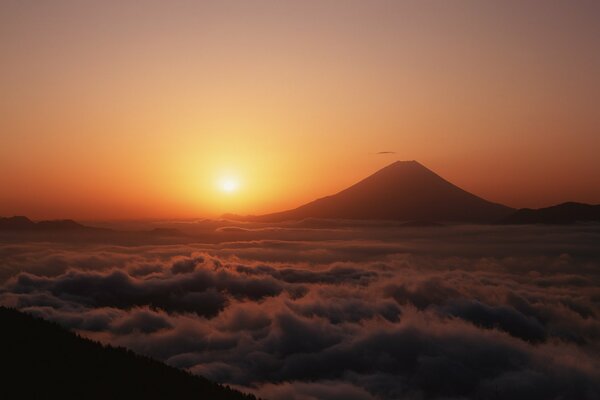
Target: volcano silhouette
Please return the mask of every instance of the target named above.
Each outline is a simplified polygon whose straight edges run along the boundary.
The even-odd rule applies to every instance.
[[[316,200],[291,210],[258,216],[244,217],[244,220],[263,222],[276,222],[288,220],[298,220],[308,218],[346,219],[359,219],[455,222],[494,222],[510,214],[514,210],[506,206],[488,201],[463,190],[442,178],[416,161],[397,161],[350,187],[336,194]]]

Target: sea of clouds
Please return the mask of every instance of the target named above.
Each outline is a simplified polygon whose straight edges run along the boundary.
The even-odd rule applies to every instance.
[[[123,346],[271,400],[457,399],[600,399],[600,227],[441,227],[408,229],[365,225],[352,227],[338,226],[330,229],[275,227],[263,228],[219,227],[212,242],[142,246],[30,242],[0,244],[0,303],[55,321],[88,337],[107,343]]]

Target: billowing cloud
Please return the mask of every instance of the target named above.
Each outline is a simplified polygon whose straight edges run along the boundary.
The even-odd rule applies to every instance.
[[[309,241],[302,237],[279,240],[259,236],[273,232],[243,230],[240,234],[258,237],[208,244],[137,246],[79,246],[37,244],[0,246],[2,279],[0,302],[57,322],[91,338],[127,347],[196,373],[272,399],[423,399],[496,398],[527,399],[567,398],[592,399],[600,397],[600,250],[592,244],[600,242],[600,231],[591,227],[523,228],[519,238],[513,228],[437,228],[405,231],[392,227],[363,226],[320,232],[329,237]],[[287,226],[286,234],[304,236]],[[228,234],[223,229],[213,235]]]

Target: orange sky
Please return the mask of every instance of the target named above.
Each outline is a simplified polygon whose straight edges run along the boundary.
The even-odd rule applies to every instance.
[[[0,2],[0,215],[24,214],[34,218],[112,219],[216,216],[224,212],[261,213],[288,208],[337,191],[396,160],[415,159],[461,187],[483,197],[515,207],[539,207],[567,200],[600,203],[600,23],[600,3],[595,1],[560,2],[516,1],[489,2],[471,1],[170,1],[34,2],[17,0]],[[240,187],[231,194],[219,189],[220,180],[236,179]],[[375,155],[381,151],[397,152],[391,155]]]

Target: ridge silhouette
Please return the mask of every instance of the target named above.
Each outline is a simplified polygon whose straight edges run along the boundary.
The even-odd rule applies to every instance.
[[[253,400],[258,400],[255,396],[243,393],[195,375],[125,349],[108,346],[81,337],[53,323],[10,308],[0,307],[0,349],[2,353],[3,376],[2,389],[3,398],[30,399],[174,399]]]
[[[518,210],[514,213],[499,221],[500,224],[511,224],[515,225],[532,224],[573,224],[581,222],[600,222],[600,205],[596,205],[573,202],[567,202],[556,205],[538,209],[523,208]]]

